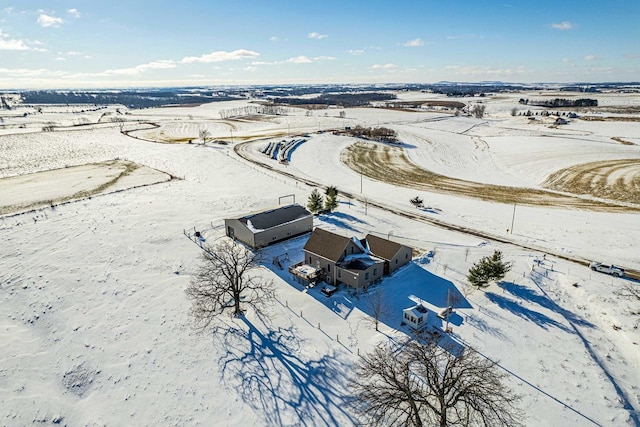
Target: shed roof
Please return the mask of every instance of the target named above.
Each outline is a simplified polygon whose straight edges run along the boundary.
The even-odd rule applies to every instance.
[[[237,219],[255,231],[264,230],[268,229],[304,218],[313,216],[310,212],[300,205],[296,204],[293,204],[257,212],[245,215]]]
[[[319,228],[315,228],[303,249],[306,251],[310,252],[332,261],[337,262],[340,258],[350,241],[350,239]]]
[[[368,234],[365,239],[368,244],[368,247],[371,253],[386,260],[391,260],[400,250],[403,246],[401,244],[369,234]]]

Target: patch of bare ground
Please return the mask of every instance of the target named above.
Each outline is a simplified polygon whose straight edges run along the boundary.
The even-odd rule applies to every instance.
[[[343,163],[355,171],[375,180],[386,182],[394,185],[428,191],[465,196],[499,203],[536,205],[613,212],[640,211],[640,206],[636,207],[625,206],[561,194],[550,191],[527,188],[502,186],[475,182],[440,175],[421,168],[410,161],[406,156],[402,148],[388,145],[357,142],[346,148],[341,154],[341,159]]]
[[[640,117],[623,117],[601,116],[582,116],[581,115],[580,120],[589,121],[609,121],[630,122],[640,122]]]
[[[544,187],[558,191],[569,192],[576,194],[583,194],[601,198],[636,204],[640,204],[640,159],[628,159],[626,160],[608,160],[577,165],[560,170],[549,176],[543,184]]]
[[[79,200],[95,196],[142,186],[150,185],[171,180],[173,176],[129,161],[114,160],[104,162],[75,166],[0,179],[0,190],[5,196],[0,203],[0,215],[12,214],[50,206],[55,206],[71,201]],[[83,189],[79,191],[75,190],[78,182],[84,182]]]
[[[624,145],[635,145],[634,143],[623,139],[619,137],[612,137],[611,139]]]

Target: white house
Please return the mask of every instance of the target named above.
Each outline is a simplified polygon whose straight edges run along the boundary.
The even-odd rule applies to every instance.
[[[415,330],[420,330],[427,324],[428,312],[427,308],[420,304],[415,305],[415,306],[407,308],[403,310],[403,319],[404,323],[410,326]]]

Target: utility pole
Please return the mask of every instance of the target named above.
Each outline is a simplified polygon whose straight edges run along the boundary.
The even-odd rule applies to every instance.
[[[510,234],[514,234],[512,232],[513,230],[515,217],[516,209],[516,204],[514,204],[513,211],[511,226],[510,230]]]
[[[363,175],[361,171],[360,173],[360,191],[361,195],[363,191]]]

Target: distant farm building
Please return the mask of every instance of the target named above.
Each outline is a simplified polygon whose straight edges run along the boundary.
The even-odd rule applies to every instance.
[[[313,215],[303,207],[297,204],[293,204],[248,214],[238,218],[225,219],[225,225],[226,235],[231,238],[242,242],[254,249],[264,247],[309,232],[313,229]]]
[[[370,235],[361,240],[354,237],[348,238],[316,227],[303,249],[304,255],[304,261],[292,267],[297,268],[304,265],[313,268],[315,279],[323,280],[329,284],[343,284],[358,290],[365,289],[373,283],[381,279],[383,275],[391,273],[411,260],[412,248],[384,239]],[[296,277],[300,277],[295,270],[290,270]]]

